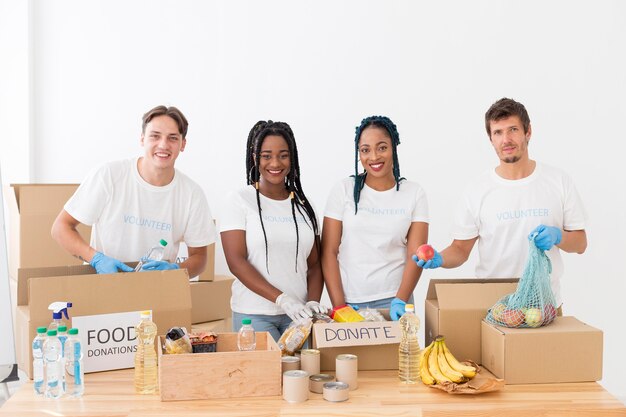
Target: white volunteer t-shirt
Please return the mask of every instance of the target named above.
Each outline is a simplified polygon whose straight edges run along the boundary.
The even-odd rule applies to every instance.
[[[293,217],[291,199],[273,200],[260,194],[261,211],[267,239],[268,262],[266,266],[266,247],[260,219],[255,188],[250,185],[229,195],[224,202],[218,222],[220,232],[239,230],[245,231],[248,260],[261,275],[273,286],[305,303],[307,299],[307,259],[314,245],[314,233],[308,217],[295,209],[299,236],[298,254],[296,260],[296,230]],[[239,279],[235,279],[232,286],[231,309],[237,313],[272,315],[284,314],[283,310],[274,303],[248,289]]]
[[[428,206],[425,193],[421,186],[414,182],[402,180],[398,191],[395,186],[387,191],[377,191],[365,185],[361,192],[356,216],[353,196],[354,178],[350,177],[341,181],[332,189],[326,205],[325,216],[342,222],[342,238],[339,248],[338,261],[346,302],[353,303],[372,301],[395,296],[400,285],[407,255],[407,235],[412,222],[428,222]]]
[[[137,169],[138,158],[108,163],[90,173],[64,207],[69,214],[81,223],[92,226],[90,245],[104,254],[125,262],[137,260],[162,239],[168,242],[163,259],[173,263],[176,259],[180,242],[184,242],[188,247],[203,247],[215,242],[215,228],[204,192],[198,185],[177,169],[171,183],[165,186],[153,186],[141,178]]]
[[[575,186],[568,175],[556,168],[537,162],[534,172],[526,178],[519,180],[506,180],[497,175],[494,168],[483,174],[467,188],[456,214],[452,235],[453,239],[464,240],[479,237],[478,242],[479,261],[476,267],[476,277],[481,278],[496,278],[521,277],[528,255],[528,235],[536,227],[541,224],[572,231],[585,229],[585,211]],[[555,246],[547,253],[552,263],[551,285],[558,305],[562,303],[560,291],[560,278],[563,272],[563,265],[560,250]]]

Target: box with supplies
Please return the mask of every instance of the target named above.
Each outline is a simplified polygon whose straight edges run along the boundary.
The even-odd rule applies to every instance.
[[[358,370],[389,370],[398,369],[398,349],[402,334],[397,321],[363,321],[361,322],[331,323],[316,322],[312,327],[312,348],[320,350],[320,366],[322,371],[335,371],[335,357],[340,354],[353,354],[358,356]],[[386,320],[389,320],[389,310],[379,310]]]
[[[514,292],[517,287],[518,279],[471,279],[431,279],[425,302],[425,346],[429,345],[439,334],[445,336],[447,345],[459,360],[471,360],[480,364],[481,354],[481,323],[488,311],[497,300],[508,293]]]
[[[165,331],[176,326],[191,328],[191,298],[187,270],[154,271],[137,273],[95,274],[94,269],[87,265],[62,267],[21,269],[18,284],[18,304],[16,314],[16,349],[19,367],[32,379],[32,352],[31,345],[36,333],[37,327],[48,327],[52,320],[52,313],[48,308],[52,302],[71,302],[72,306],[68,311],[70,320],[63,319],[69,328],[72,324],[73,317],[152,310],[153,319],[159,330]],[[128,345],[136,345],[133,331],[128,340]],[[99,335],[110,334],[104,329],[99,329],[95,332]],[[86,345],[82,347],[86,352],[91,346]]]
[[[217,275],[213,281],[209,282],[200,281],[190,283],[192,303],[192,323],[200,323],[224,319],[232,316],[232,311],[230,305],[231,293],[231,289],[234,279],[233,277]]]
[[[16,280],[19,268],[74,265],[82,264],[81,260],[70,255],[51,238],[51,229],[54,221],[67,201],[73,195],[79,184],[12,184],[5,191],[10,223],[8,253],[9,251],[9,275]],[[76,228],[84,240],[90,242],[91,228],[81,224]]]
[[[551,324],[536,328],[510,328],[495,326],[484,321],[482,323],[482,365],[497,377],[505,379],[506,384],[554,383],[599,381],[602,377],[603,345],[603,332],[572,317],[567,317],[556,317]]]
[[[240,397],[273,396],[281,395],[281,351],[269,332],[256,332],[256,350],[239,351],[237,344],[237,333],[217,333],[217,344],[215,352],[198,353],[166,354],[163,346],[164,336],[159,337],[158,359],[159,387],[161,401],[209,399]]]

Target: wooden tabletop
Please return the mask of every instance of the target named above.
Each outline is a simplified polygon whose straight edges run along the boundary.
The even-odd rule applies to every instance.
[[[453,395],[427,387],[423,384],[405,385],[398,381],[397,371],[363,371],[359,373],[359,389],[350,392],[350,400],[342,403],[333,403],[323,400],[322,395],[311,393],[308,401],[298,404],[288,404],[280,396],[216,400],[161,402],[158,395],[135,395],[133,385],[133,369],[90,374],[86,375],[86,394],[80,399],[65,398],[52,400],[35,397],[31,382],[26,383],[0,409],[0,416],[24,417],[29,416],[169,416],[330,416],[434,416],[438,417],[477,416],[501,416],[506,417],[531,416],[626,416],[626,407],[596,383],[543,384],[531,385],[508,385],[501,391],[478,395]]]

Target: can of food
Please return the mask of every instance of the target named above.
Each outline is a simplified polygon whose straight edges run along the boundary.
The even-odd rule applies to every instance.
[[[323,394],[323,387],[326,383],[335,381],[335,377],[331,375],[327,374],[318,374],[309,376],[309,390],[314,393]]]
[[[299,370],[300,368],[300,358],[293,356],[283,356],[281,359],[281,365],[282,373],[292,370]]]
[[[316,349],[302,349],[300,356],[300,369],[307,371],[311,375],[320,374],[320,351]]]
[[[308,400],[309,384],[308,372],[300,370],[291,370],[283,373],[283,399],[290,403],[300,403]]]
[[[328,382],[323,385],[323,398],[328,401],[335,402],[339,402],[346,401],[349,397],[349,387],[347,383],[341,382]]]
[[[349,390],[356,390],[358,387],[358,383],[357,379],[358,373],[358,359],[356,355],[350,354],[342,354],[336,356],[336,380],[339,382],[344,382],[349,385]]]

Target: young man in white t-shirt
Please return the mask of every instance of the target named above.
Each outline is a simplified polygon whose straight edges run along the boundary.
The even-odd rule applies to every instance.
[[[167,242],[162,260],[143,263],[142,270],[161,270],[186,268],[191,277],[201,273],[206,266],[208,245],[215,241],[215,228],[203,190],[194,182],[174,167],[176,159],[185,148],[188,123],[184,115],[175,107],[157,106],[144,114],[140,144],[145,148],[142,157],[107,163],[91,172],[67,203],[52,225],[52,237],[68,252],[90,264],[100,273],[129,272],[133,270],[122,262],[139,261],[149,248],[157,246],[162,238]],[[81,223],[92,226],[91,240],[90,244],[84,241],[75,228]],[[180,264],[175,263],[180,242],[184,242],[188,248],[188,258]]]
[[[477,278],[518,277],[522,274],[528,250],[527,239],[534,238],[537,247],[546,251],[552,262],[551,284],[558,306],[562,303],[559,280],[563,270],[560,251],[583,254],[587,245],[584,208],[578,194],[569,176],[560,170],[529,159],[528,147],[532,132],[528,113],[522,104],[507,98],[503,98],[494,103],[485,114],[486,129],[500,162],[496,168],[485,173],[467,187],[456,215],[452,234],[454,241],[440,253],[435,250],[435,257],[428,262],[414,260],[423,268],[454,268],[463,264],[468,258],[474,244],[478,242],[479,262],[476,268]]]

